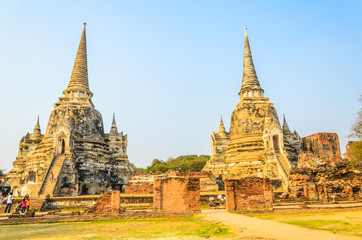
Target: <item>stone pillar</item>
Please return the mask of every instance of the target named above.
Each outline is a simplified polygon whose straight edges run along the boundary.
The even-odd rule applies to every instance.
[[[166,177],[164,178],[158,178],[154,179],[154,210],[159,210],[173,212],[201,212],[200,193],[200,179],[193,177]]]
[[[225,180],[225,185],[226,207],[228,212],[258,211],[269,211],[273,210],[273,191],[272,191],[270,179],[266,178],[252,177],[248,177],[237,180]]]

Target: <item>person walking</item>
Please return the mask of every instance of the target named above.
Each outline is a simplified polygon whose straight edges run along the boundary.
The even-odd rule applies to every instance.
[[[13,194],[11,191],[10,193],[6,198],[7,200],[7,204],[5,209],[5,213],[8,211],[9,214],[10,212],[13,201],[13,195],[11,194]]]
[[[3,192],[0,192],[0,208],[1,206],[3,198],[2,193]]]
[[[53,184],[54,176],[53,171],[52,173],[51,171],[51,175],[50,179],[51,177],[51,181]]]
[[[30,201],[30,197],[28,197],[26,205],[26,212],[29,212],[30,205],[31,199]]]
[[[25,213],[27,202],[26,198],[24,197],[22,201],[22,206],[21,213]]]

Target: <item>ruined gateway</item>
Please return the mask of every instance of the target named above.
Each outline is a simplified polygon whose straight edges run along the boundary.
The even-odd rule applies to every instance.
[[[203,170],[213,172],[214,176],[229,180],[247,177],[255,177],[270,178],[274,189],[286,190],[288,186],[288,178],[291,167],[296,164],[302,140],[296,132],[290,132],[287,123],[285,122],[282,130],[275,108],[268,98],[264,97],[264,91],[260,86],[253,63],[247,32],[245,28],[245,38],[242,85],[239,94],[240,100],[233,112],[231,119],[230,132],[226,132],[222,120],[220,124],[219,132],[211,134],[211,149],[212,154],[210,159]]]
[[[13,163],[13,168],[6,176],[6,181],[11,185],[15,196],[28,194],[34,197],[44,197],[49,194],[51,196],[71,196],[97,194],[113,189],[120,190],[128,182],[132,171],[127,154],[127,135],[123,135],[123,132],[118,133],[114,117],[109,135],[104,133],[102,116],[94,107],[92,100],[93,93],[89,90],[87,62],[86,33],[84,22],[83,30],[71,77],[68,86],[63,92],[64,96],[59,98],[50,116],[46,132],[42,136],[38,120],[32,134],[28,133],[20,140],[18,156]],[[54,175],[53,183],[50,178],[52,171]]]

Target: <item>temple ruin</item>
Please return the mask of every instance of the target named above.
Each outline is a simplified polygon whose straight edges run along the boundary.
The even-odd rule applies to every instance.
[[[274,189],[282,189],[286,190],[288,185],[288,177],[292,164],[298,154],[300,141],[297,133],[290,132],[286,122],[282,130],[276,110],[267,97],[264,97],[264,91],[261,87],[255,70],[252,57],[247,32],[245,28],[245,38],[244,55],[242,84],[239,93],[240,100],[236,107],[232,113],[230,129],[229,133],[226,132],[222,124],[218,133],[212,133],[212,155],[204,170],[211,171],[218,177],[221,171],[223,178],[228,180],[237,179],[248,177],[253,177],[270,178]]]
[[[27,194],[34,197],[57,196],[73,196],[93,194],[98,194],[110,190],[121,190],[128,181],[132,171],[127,154],[127,136],[122,132],[118,132],[114,114],[110,133],[104,134],[102,115],[94,107],[92,100],[93,94],[90,90],[88,78],[86,34],[86,27],[85,22],[71,77],[68,86],[63,92],[64,96],[60,97],[51,113],[45,133],[41,134],[39,118],[32,134],[28,133],[20,140],[18,155],[13,163],[13,168],[6,176],[6,182],[11,185],[15,196],[23,196]],[[50,179],[53,173],[55,179]]]
[[[261,87],[254,66],[247,33],[245,28],[245,40],[242,84],[239,93],[240,100],[233,112],[231,117],[230,132],[226,132],[223,122],[220,123],[219,132],[213,132],[211,136],[211,157],[202,171],[211,171],[215,177],[222,177],[225,182],[242,181],[255,177],[270,180],[273,190],[281,190],[289,193],[291,198],[300,198],[318,200],[329,200],[332,195],[337,199],[355,199],[361,192],[361,171],[351,166],[350,162],[343,160],[341,156],[338,134],[332,133],[317,133],[303,138],[295,131],[291,132],[286,119],[283,115],[283,124],[281,128],[276,110],[268,98],[264,97],[264,91]],[[348,156],[351,161],[353,156]],[[348,148],[353,143],[349,143]]]

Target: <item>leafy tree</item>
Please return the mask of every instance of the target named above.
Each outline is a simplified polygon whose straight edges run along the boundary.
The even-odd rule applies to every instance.
[[[347,151],[347,155],[354,165],[361,165],[362,163],[362,107],[361,108],[358,112],[358,115],[356,120],[354,124],[352,125],[350,135],[349,133],[348,137],[358,139],[358,141],[352,143],[348,150]],[[362,95],[361,95],[359,100],[362,106],[362,104]]]
[[[145,168],[139,168],[134,165],[136,164],[130,163],[131,166],[135,172],[145,172]]]
[[[184,172],[197,171],[201,171],[205,165],[206,161],[210,159],[210,156],[206,155],[199,155],[201,156],[193,155],[186,155],[184,156],[180,156],[176,158],[174,158],[170,157],[166,162],[163,161],[158,159],[154,159],[151,164],[151,165],[144,169],[144,172],[152,173],[161,172],[163,173],[168,171],[169,170],[174,170],[178,167],[180,167],[183,173]],[[137,169],[136,167],[133,169]]]

